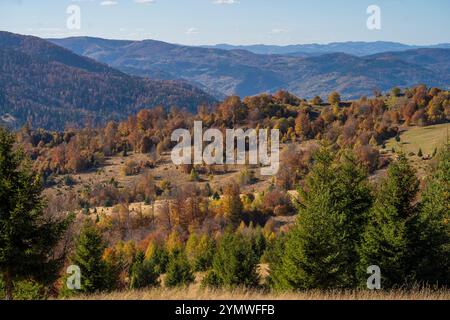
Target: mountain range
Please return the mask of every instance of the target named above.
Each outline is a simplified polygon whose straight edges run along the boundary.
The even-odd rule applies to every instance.
[[[212,48],[228,50],[246,50],[258,54],[277,54],[299,56],[304,56],[304,57],[330,53],[344,53],[359,56],[363,56],[386,52],[404,51],[413,49],[430,48],[450,49],[450,43],[425,46],[414,45],[410,45],[394,42],[379,41],[373,42],[351,41],[353,42],[340,42],[325,44],[313,44],[291,45],[284,46],[257,44],[259,45],[239,45],[219,44],[212,46],[202,46],[206,48]]]
[[[152,80],[129,75],[86,57],[80,56],[66,49],[39,38],[14,34],[0,31],[0,123],[5,123],[14,128],[30,120],[34,126],[52,129],[63,129],[66,124],[83,125],[88,121],[94,124],[104,122],[110,119],[123,119],[143,108],[149,108],[161,105],[168,108],[172,106],[185,107],[193,111],[201,104],[212,104],[216,102],[214,98],[196,87],[183,81]]]
[[[281,89],[288,90],[301,97],[309,98],[318,95],[324,97],[332,91],[337,91],[347,98],[354,98],[363,95],[371,95],[374,90],[386,91],[395,86],[406,87],[423,83],[429,86],[437,86],[448,88],[450,81],[450,76],[447,71],[450,65],[450,49],[446,49],[446,45],[410,49],[407,45],[381,42],[373,43],[349,43],[303,46],[303,56],[295,53],[298,47],[287,50],[285,54],[258,54],[241,48],[229,50],[221,48],[209,48],[178,45],[154,40],[134,41],[109,40],[86,37],[55,39],[51,41],[76,53],[107,64],[124,72],[153,79],[182,79],[195,85],[218,98],[228,95],[248,96],[266,92],[271,93]],[[305,52],[306,47],[319,48],[315,51]],[[332,51],[359,52],[359,55]],[[388,53],[379,51],[385,49],[396,49]],[[363,53],[370,53],[370,55],[359,56]]]

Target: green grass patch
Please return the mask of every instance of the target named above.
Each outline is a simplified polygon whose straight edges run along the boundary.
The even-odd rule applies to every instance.
[[[421,148],[423,155],[432,155],[435,149],[436,148],[440,148],[446,141],[450,132],[450,123],[446,123],[442,124],[423,127],[414,127],[401,133],[399,142],[398,143],[394,137],[386,142],[386,149],[390,150],[393,148],[398,152],[402,151],[407,154],[412,152],[417,155]]]

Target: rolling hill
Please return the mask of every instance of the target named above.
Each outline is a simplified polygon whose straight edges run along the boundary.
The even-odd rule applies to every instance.
[[[236,94],[242,96],[254,95],[263,92],[272,92],[282,89],[286,89],[299,96],[309,98],[316,95],[326,96],[329,92],[337,90],[347,98],[353,98],[363,95],[371,95],[375,89],[383,91],[388,90],[395,86],[412,86],[422,83],[431,86],[449,87],[450,78],[445,70],[450,66],[449,49],[417,49],[362,57],[345,53],[307,54],[303,56],[271,54],[256,54],[246,50],[232,50],[176,45],[154,40],[136,41],[120,41],[95,38],[81,37],[77,38],[55,39],[51,41],[77,53],[110,65],[125,72],[154,79],[182,79],[200,87],[219,98],[228,95]],[[426,51],[427,58],[421,58]]]
[[[215,103],[214,98],[197,88],[184,82],[174,81],[151,80],[129,75],[88,58],[77,55],[68,50],[36,37],[23,36],[0,31],[0,121],[12,127],[18,127],[30,120],[34,126],[52,129],[62,129],[66,124],[81,125],[89,121],[95,124],[111,119],[123,119],[141,109],[161,105],[166,107],[177,106],[196,110],[197,105]]]

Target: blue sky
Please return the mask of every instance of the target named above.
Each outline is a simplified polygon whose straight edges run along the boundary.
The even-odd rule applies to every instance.
[[[256,0],[82,0],[0,0],[0,30],[46,37],[60,37],[84,35],[116,39],[156,39],[169,42],[193,45],[225,43],[238,44],[255,44],[260,43],[284,45],[288,44],[323,43],[346,41],[396,41],[411,44],[428,44],[450,42],[450,0]],[[381,30],[369,30],[365,24],[369,16],[366,12],[368,5],[378,5],[381,10]],[[68,5],[76,5],[80,7],[81,30],[69,30],[66,26],[68,16],[66,12]]]

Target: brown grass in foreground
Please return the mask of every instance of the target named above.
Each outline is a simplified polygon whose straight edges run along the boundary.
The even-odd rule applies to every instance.
[[[203,290],[193,287],[178,289],[162,289],[160,288],[137,291],[118,292],[87,296],[76,297],[75,299],[88,300],[450,300],[450,290],[436,290],[428,289],[406,290],[376,291],[363,290],[345,291],[327,291],[315,290],[295,293],[295,292],[277,294],[261,291],[238,289],[232,291],[228,290]]]

